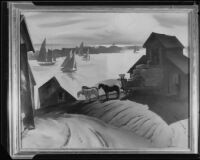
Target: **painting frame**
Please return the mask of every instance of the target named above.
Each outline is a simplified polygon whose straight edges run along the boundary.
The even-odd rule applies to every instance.
[[[57,154],[61,154],[65,153],[69,154],[82,153],[101,153],[128,154],[132,153],[147,154],[170,154],[168,153],[177,154],[198,154],[198,131],[199,123],[198,125],[199,115],[199,72],[199,57],[198,20],[198,6],[195,5],[189,6],[125,6],[82,6],[35,6],[28,2],[8,2],[9,16],[9,86],[8,101],[9,135],[9,152],[12,158],[32,158],[36,154],[47,154],[51,153]],[[26,12],[33,11],[35,12],[40,11],[44,12],[47,11],[51,11],[84,12],[127,12],[140,12],[149,13],[156,10],[158,12],[181,12],[188,13],[189,19],[188,25],[189,27],[189,38],[190,64],[190,112],[190,121],[189,125],[190,131],[189,130],[190,138],[190,149],[186,151],[178,150],[156,150],[122,150],[84,150],[70,149],[66,151],[61,149],[55,150],[46,149],[46,150],[27,150],[21,148],[21,117],[20,115],[21,111],[19,106],[21,105],[20,98],[20,56],[19,57],[20,49],[20,44],[18,43],[20,40],[20,16],[22,12]]]

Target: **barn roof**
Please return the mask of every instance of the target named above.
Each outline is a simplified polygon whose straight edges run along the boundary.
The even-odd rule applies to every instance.
[[[133,66],[129,69],[127,73],[131,73],[132,71],[133,70],[134,70],[137,65],[142,64],[146,64],[147,60],[147,59],[146,55],[143,55]]]
[[[27,45],[27,49],[28,51],[32,51],[35,52],[31,38],[29,33],[25,17],[23,16],[25,15],[21,15],[20,18],[20,36],[22,36],[25,41],[26,45]]]
[[[188,74],[189,72],[189,58],[183,55],[169,53],[168,55],[167,53],[167,56],[168,60],[172,62],[175,66],[185,74]]]
[[[151,43],[153,39],[157,39],[162,45],[165,48],[184,48],[184,47],[180,41],[178,40],[176,36],[172,36],[163,34],[159,34],[159,33],[152,32],[148,39],[146,41],[143,45],[144,49],[145,48],[150,44],[151,44]]]
[[[57,87],[61,87],[65,92],[71,96],[76,99],[76,93],[78,92],[75,92],[75,94],[71,92],[73,91],[69,90],[70,88],[70,86],[65,84],[67,83],[62,77],[56,76],[57,77],[53,76],[52,78],[45,83],[40,87],[38,88],[40,89],[49,84],[50,83],[55,82],[57,86]]]

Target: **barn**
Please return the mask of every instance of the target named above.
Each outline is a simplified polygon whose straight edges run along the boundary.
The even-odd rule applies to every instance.
[[[59,83],[59,79],[55,78],[57,77],[53,77],[49,80],[38,89],[39,92],[40,108],[48,107],[49,106],[62,103],[66,103],[75,102],[76,100],[76,98],[71,95],[71,94],[67,92],[64,85],[62,85],[61,80]]]
[[[130,75],[131,77],[138,65],[143,65],[148,68],[160,68],[162,71],[163,76],[162,80],[160,84],[160,94],[168,95],[172,96],[176,96],[180,98],[187,98],[189,90],[188,91],[189,85],[189,58],[184,55],[183,52],[184,47],[181,43],[177,38],[176,36],[172,36],[163,34],[155,33],[153,32],[146,41],[143,46],[146,50],[146,55],[142,56],[129,70]]]
[[[21,100],[21,112],[24,116],[23,117],[23,124],[24,128],[31,129],[35,128],[34,127],[34,110],[35,106],[34,101],[34,87],[36,84],[35,80],[28,62],[28,55],[27,55],[29,51],[35,52],[34,49],[28,30],[25,18],[23,15],[21,15],[20,20],[20,80]]]

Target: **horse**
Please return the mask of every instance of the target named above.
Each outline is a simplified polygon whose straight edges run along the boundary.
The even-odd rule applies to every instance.
[[[120,87],[117,85],[113,85],[111,86],[101,83],[98,85],[98,89],[102,88],[104,90],[106,97],[107,101],[109,98],[109,92],[116,91],[117,93],[117,100],[120,96]]]
[[[90,101],[92,95],[95,95],[97,99],[99,99],[99,95],[98,88],[96,87],[92,87],[82,86],[82,90],[78,92],[77,93],[77,97],[80,97],[81,94],[85,96],[86,100],[89,100]]]

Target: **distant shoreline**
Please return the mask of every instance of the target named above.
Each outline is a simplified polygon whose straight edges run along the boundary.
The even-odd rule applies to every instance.
[[[95,45],[91,45],[87,44],[89,45],[85,45],[85,47],[91,47],[98,48],[99,46],[108,47],[112,46],[113,45],[115,46],[124,48],[129,47],[138,46],[142,46],[142,44],[103,44]],[[70,48],[74,48],[79,47],[79,45],[75,45],[61,44],[46,44],[48,49],[55,49]],[[37,50],[39,50],[41,45],[41,43],[36,43],[35,45],[34,43],[34,48]]]
[[[89,54],[95,54],[106,53],[104,54],[113,53],[120,53],[124,50],[137,50],[137,51],[143,48],[142,46],[122,46],[120,47],[116,45],[112,45],[107,47],[105,46],[95,46],[97,47],[91,46],[84,46],[83,49],[83,53],[87,53],[89,49]],[[62,57],[66,56],[66,54],[70,53],[71,50],[75,51],[75,53],[77,53],[79,49],[79,47],[67,48],[57,49],[59,48],[53,49],[49,48],[47,44],[46,50],[48,51],[49,49],[53,51],[53,54],[57,57],[55,58]],[[39,53],[39,49],[35,49],[36,51],[35,53],[31,53],[27,54],[29,55],[29,60],[33,60],[38,58],[37,57]]]

